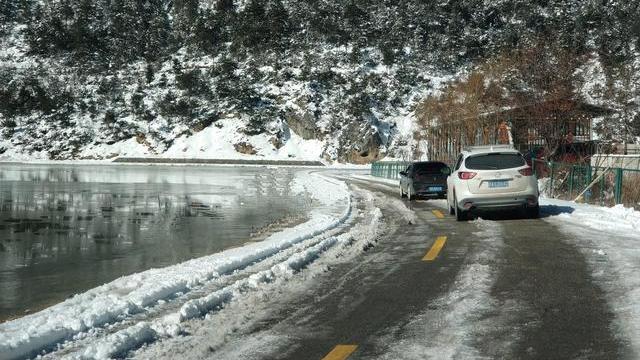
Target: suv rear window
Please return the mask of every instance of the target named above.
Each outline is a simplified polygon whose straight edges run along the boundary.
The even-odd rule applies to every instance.
[[[444,173],[444,169],[448,168],[449,167],[445,164],[443,163],[439,163],[435,162],[437,163],[420,163],[414,164],[414,172],[418,174],[439,174]]]
[[[472,156],[466,159],[465,164],[467,169],[476,170],[498,170],[514,168],[524,166],[526,162],[522,155],[514,153],[490,153],[492,154],[487,154]]]

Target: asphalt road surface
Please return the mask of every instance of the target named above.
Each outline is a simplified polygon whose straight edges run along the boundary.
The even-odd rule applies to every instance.
[[[386,231],[376,245],[361,256],[356,263],[345,263],[332,268],[307,294],[281,306],[285,310],[277,312],[258,326],[239,336],[249,338],[268,332],[289,339],[289,346],[259,349],[252,357],[270,359],[412,359],[433,358],[604,359],[635,358],[630,345],[616,329],[613,313],[605,300],[603,291],[594,283],[584,257],[568,240],[566,234],[542,219],[534,220],[513,218],[506,214],[497,214],[485,220],[459,223],[443,209],[443,201],[402,201],[392,187],[349,178],[350,187],[371,191],[386,220]],[[415,212],[415,219],[409,219],[398,209],[399,200]]]

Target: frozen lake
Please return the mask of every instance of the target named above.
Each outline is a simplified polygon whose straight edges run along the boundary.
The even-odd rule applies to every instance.
[[[151,268],[162,267],[262,239],[271,232],[305,220],[311,205],[310,199],[292,192],[291,187],[297,169],[288,168],[114,165],[33,165],[3,164],[0,168],[0,290],[0,321],[25,315],[122,276]]]

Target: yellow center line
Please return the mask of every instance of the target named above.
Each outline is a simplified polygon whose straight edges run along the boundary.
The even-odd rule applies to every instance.
[[[337,345],[334,349],[325,356],[322,360],[345,360],[357,349],[357,345]]]
[[[439,236],[436,240],[431,248],[428,252],[423,258],[422,260],[425,261],[431,261],[435,260],[440,252],[444,246],[446,242],[447,238],[446,236]]]
[[[437,217],[435,218],[442,219],[445,217],[443,213],[441,211],[437,210],[432,210],[432,213]]]

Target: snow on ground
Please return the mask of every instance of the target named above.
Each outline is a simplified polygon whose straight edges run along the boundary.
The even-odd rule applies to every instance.
[[[79,158],[85,158],[142,157],[183,158],[247,159],[290,160],[321,160],[325,142],[318,140],[306,140],[291,131],[289,137],[280,148],[276,148],[267,136],[263,135],[248,136],[241,131],[244,122],[234,118],[227,118],[221,120],[203,130],[191,135],[184,135],[175,139],[171,147],[161,154],[156,155],[151,152],[148,147],[134,138],[109,145],[105,144],[92,145],[86,148],[80,153]],[[238,144],[246,144],[252,147],[256,153],[252,155],[238,152],[234,146]]]
[[[626,208],[622,205],[617,205],[613,207],[604,207],[552,199],[541,199],[541,205],[543,205],[548,213],[557,214],[554,220],[560,220],[578,225],[581,225],[615,235],[619,234],[626,235],[638,234],[640,239],[640,212],[630,208]]]
[[[26,154],[19,149],[12,146],[8,140],[0,140],[0,148],[6,149],[0,156],[0,161],[13,161],[17,162],[21,161],[44,160],[49,159],[49,154],[45,151],[38,152],[34,152],[30,154]]]
[[[153,269],[120,278],[76,296],[42,311],[7,323],[0,324],[0,358],[18,358],[52,350],[69,340],[83,338],[87,332],[147,311],[155,306],[192,291],[224,275],[233,273],[262,260],[267,259],[300,243],[339,226],[347,220],[351,211],[351,200],[346,184],[307,172],[297,173],[295,181],[297,190],[305,190],[324,205],[310,214],[310,221],[274,234],[262,241],[161,269]],[[340,239],[326,239],[312,247],[291,256],[267,271],[245,280],[245,283],[213,293],[203,298],[184,304],[180,311],[152,323],[141,322],[109,336],[102,342],[88,348],[84,354],[85,357],[103,358],[120,354],[146,341],[151,337],[175,335],[179,332],[179,322],[198,316],[223,303],[236,292],[238,287],[255,286],[291,269],[299,268],[312,259],[324,248],[332,245]]]
[[[98,159],[102,158],[129,157],[146,157],[151,155],[149,149],[145,146],[137,141],[135,137],[112,144],[101,144],[91,145],[83,149],[80,153],[79,158],[94,158]]]
[[[478,333],[484,331],[483,324],[488,328],[498,326],[495,322],[489,323],[482,320],[485,314],[493,311],[496,305],[490,293],[495,277],[491,264],[500,253],[503,246],[501,228],[498,222],[478,219],[474,222],[478,227],[476,247],[457,277],[451,291],[444,295],[429,306],[429,310],[415,317],[398,331],[400,339],[393,329],[378,342],[382,344],[388,344],[389,348],[381,358],[386,359],[421,359],[430,358],[441,359],[478,358],[479,354],[474,347],[473,341]]]
[[[594,277],[605,292],[615,315],[620,334],[625,334],[636,354],[640,356],[640,231],[640,212],[619,205],[609,208],[552,199],[541,199],[543,212],[552,215],[545,220],[572,236],[576,246],[580,249],[590,265]]]
[[[391,123],[395,124],[395,133],[391,140],[394,145],[394,150],[386,161],[393,161],[397,159],[402,161],[402,159],[411,159],[413,155],[414,151],[417,146],[415,136],[418,126],[415,111],[413,111],[407,114],[401,114],[389,119]]]
[[[291,346],[290,341],[296,341],[270,327],[261,326],[274,311],[278,311],[280,306],[286,306],[287,302],[305,294],[314,286],[317,277],[326,275],[327,269],[338,263],[349,262],[375,243],[380,233],[384,231],[384,221],[381,211],[374,205],[374,196],[367,191],[354,188],[353,194],[359,203],[364,203],[364,208],[353,215],[355,223],[345,232],[329,237],[317,244],[323,247],[323,256],[312,262],[308,262],[303,272],[288,271],[286,276],[275,276],[269,281],[259,282],[259,286],[243,286],[243,296],[239,296],[215,313],[187,321],[183,324],[188,336],[170,337],[137,350],[134,357],[143,359],[156,358],[200,359],[212,357],[215,351],[215,359],[242,359],[263,358],[265,353],[280,353]],[[252,328],[254,325],[265,330],[243,334],[244,330]],[[282,265],[276,265],[266,272],[271,277],[273,270]],[[299,331],[314,331],[310,329],[300,329]],[[286,308],[287,312],[297,310]]]

